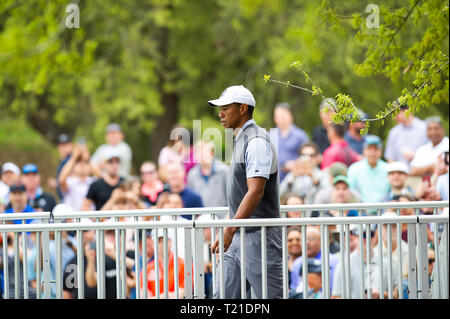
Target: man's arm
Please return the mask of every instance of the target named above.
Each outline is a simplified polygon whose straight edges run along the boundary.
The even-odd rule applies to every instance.
[[[254,177],[247,179],[247,184],[248,190],[241,203],[233,219],[245,219],[250,218],[252,214],[255,210],[258,205],[264,194],[264,190],[265,186],[267,180],[263,177]],[[225,227],[224,232],[224,251],[226,251],[230,245],[235,232],[238,230],[238,227]],[[219,240],[218,237],[211,247],[211,251],[218,253],[219,251]]]
[[[435,165],[434,163],[429,165],[418,167],[420,166],[411,166],[411,175],[416,176],[422,176],[426,174],[433,174],[435,169]]]

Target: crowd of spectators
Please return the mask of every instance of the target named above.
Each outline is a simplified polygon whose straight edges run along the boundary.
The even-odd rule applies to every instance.
[[[281,203],[289,205],[320,204],[370,203],[396,201],[419,201],[449,200],[448,157],[449,141],[440,117],[430,117],[424,121],[407,113],[407,108],[403,108],[395,118],[398,124],[390,130],[384,148],[382,139],[374,135],[360,136],[364,122],[345,125],[330,124],[331,109],[323,113],[324,108],[336,102],[332,98],[322,101],[319,107],[319,114],[322,124],[315,128],[310,139],[306,132],[294,124],[294,115],[288,103],[277,103],[274,112],[274,122],[279,130],[271,130],[271,136],[277,143],[279,160],[280,194]],[[119,124],[113,123],[106,128],[106,143],[99,146],[91,156],[85,140],[73,140],[68,134],[59,136],[58,147],[61,160],[56,173],[56,197],[43,190],[40,171],[37,165],[29,163],[20,168],[12,162],[3,163],[1,167],[0,196],[0,212],[11,213],[29,212],[123,210],[158,208],[227,207],[226,186],[229,166],[215,156],[214,145],[211,141],[199,141],[193,145],[184,139],[170,140],[161,151],[157,162],[145,161],[139,166],[139,176],[132,176],[132,151]],[[302,248],[308,258],[308,298],[321,298],[320,232],[316,226],[308,226],[306,246],[301,248],[301,228],[289,227],[287,239],[290,296],[296,298],[303,295],[302,265]],[[150,297],[155,297],[155,267],[159,268],[159,279],[163,279],[162,256],[159,267],[155,266],[154,247],[162,244],[161,235],[148,233],[147,256],[135,261],[134,248],[143,243],[134,241],[134,230],[126,231],[127,298],[136,298],[136,289],[143,289],[145,282],[136,287],[136,268],[137,263],[149,273],[147,285]],[[84,231],[83,236],[85,259],[85,298],[97,298],[94,231]],[[76,262],[76,232],[63,232],[64,298],[77,298],[77,290],[66,285]],[[105,232],[106,298],[116,298],[115,231]],[[342,297],[338,242],[330,234],[331,291],[334,298]],[[19,237],[19,241],[28,240],[28,272],[30,296],[35,296],[36,286],[36,236],[28,233],[27,238]],[[180,231],[177,244],[173,240],[173,233],[169,231],[169,270],[172,280],[169,284],[169,295],[173,298],[174,286],[173,251],[176,244],[184,251],[184,234]],[[6,248],[9,261],[10,292],[14,291],[14,267],[13,234],[8,232],[7,243],[0,242],[1,251]],[[351,251],[350,262],[352,269],[359,270],[360,259],[358,242],[359,228],[352,227],[351,232]],[[55,240],[50,237],[51,270],[53,279],[55,275]],[[351,281],[352,295],[359,291],[359,274],[352,271]],[[184,257],[182,253],[179,257],[179,283],[184,285]],[[371,274],[374,297],[380,296],[378,275]],[[286,217],[312,217],[320,215],[314,211],[306,216],[298,212],[288,212]],[[393,251],[406,242],[406,225],[402,225],[402,243],[393,242]],[[212,264],[206,253],[205,279],[210,278]],[[386,238],[377,239],[377,232],[373,231],[373,245],[383,244],[386,249]],[[403,289],[404,279],[395,278],[396,289]],[[373,248],[372,263],[378,263],[377,248]],[[358,211],[344,211],[344,216],[358,216]],[[326,211],[323,216],[338,216],[340,212]],[[412,210],[402,209],[401,215],[415,214]],[[211,242],[211,233],[204,232],[206,243]],[[362,215],[372,215],[378,212],[366,210]],[[3,253],[0,253],[0,269],[3,269]],[[191,220],[192,214],[177,217]],[[429,247],[433,246],[432,235],[430,231]],[[368,116],[360,110],[360,118],[364,119]],[[41,221],[29,219],[26,223],[37,223]],[[424,209],[420,213],[427,214],[434,212]],[[162,281],[159,286],[161,294],[164,286]],[[180,286],[180,295],[184,293],[184,286]],[[211,286],[206,286],[206,292],[210,294]],[[225,214],[217,218],[228,218]],[[143,216],[140,220],[151,220]],[[52,297],[56,291],[52,286]]]

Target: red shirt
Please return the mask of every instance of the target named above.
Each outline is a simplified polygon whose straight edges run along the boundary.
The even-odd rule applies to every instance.
[[[347,165],[347,167],[359,160],[359,156],[348,144],[345,140],[340,140],[333,143],[324,151],[323,156],[321,170],[325,169],[332,165],[335,162],[341,162]]]

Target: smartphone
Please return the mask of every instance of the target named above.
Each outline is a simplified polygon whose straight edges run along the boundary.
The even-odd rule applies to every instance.
[[[86,138],[84,137],[79,137],[77,140],[77,144],[84,145],[86,144]]]
[[[96,250],[96,243],[95,242],[91,242],[90,241],[89,246],[92,250]]]

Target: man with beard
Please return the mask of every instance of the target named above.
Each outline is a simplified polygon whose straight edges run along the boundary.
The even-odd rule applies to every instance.
[[[96,210],[100,210],[110,197],[112,193],[112,191],[120,185],[124,179],[119,176],[120,160],[119,154],[115,151],[111,151],[106,155],[105,160],[104,171],[101,178],[95,182],[92,183],[89,188],[86,197],[83,202],[82,210],[89,210],[92,204],[94,204]]]

